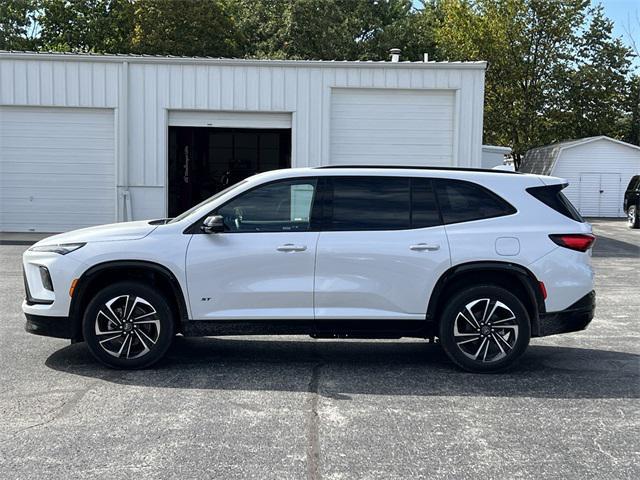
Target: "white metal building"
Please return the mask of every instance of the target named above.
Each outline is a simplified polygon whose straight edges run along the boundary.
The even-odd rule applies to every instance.
[[[545,146],[528,151],[523,159],[520,171],[524,172],[556,176],[567,179],[570,185],[563,191],[583,216],[602,217],[623,217],[623,198],[625,190],[632,176],[640,173],[640,147],[604,136],[597,136]]]
[[[505,156],[512,154],[512,150],[510,147],[491,145],[482,145],[482,160],[481,162],[482,168],[493,168],[497,166],[501,166],[505,165]]]
[[[171,216],[236,181],[254,173],[275,168],[335,164],[406,164],[481,167],[481,151],[485,63],[276,61],[106,55],[16,53],[0,52],[0,231],[54,232],[107,222]]]

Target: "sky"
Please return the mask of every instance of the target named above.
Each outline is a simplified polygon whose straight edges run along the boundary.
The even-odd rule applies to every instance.
[[[637,44],[640,44],[640,25],[638,19],[640,19],[640,0],[601,0],[600,2],[604,7],[605,13],[614,23],[614,34],[621,37],[626,45],[630,45],[629,37],[625,29],[631,24],[631,33]]]

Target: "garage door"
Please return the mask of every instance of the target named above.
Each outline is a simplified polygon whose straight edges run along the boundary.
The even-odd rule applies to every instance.
[[[582,215],[596,217],[614,217],[623,216],[622,209],[622,192],[621,175],[612,173],[581,173],[579,184],[579,197],[577,203],[578,209]]]
[[[114,221],[116,209],[114,138],[114,119],[112,110],[98,109],[22,107],[0,107],[0,230],[19,232],[60,232]]]
[[[331,99],[330,156],[332,164],[399,164],[449,166],[453,164],[454,122],[454,93],[446,91],[373,89],[333,89]]]

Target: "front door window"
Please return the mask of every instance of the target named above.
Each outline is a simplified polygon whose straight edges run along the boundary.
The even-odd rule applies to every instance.
[[[256,188],[235,198],[218,210],[217,214],[223,216],[226,230],[230,232],[270,232],[307,231],[310,227],[312,205],[315,195],[316,179],[302,179],[304,180],[285,181],[277,182]]]

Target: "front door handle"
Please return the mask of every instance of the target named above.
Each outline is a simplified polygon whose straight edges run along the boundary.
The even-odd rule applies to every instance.
[[[304,251],[307,249],[306,245],[296,245],[288,243],[277,247],[277,250],[281,252],[299,252]]]
[[[432,244],[420,243],[419,244],[411,245],[409,248],[414,251],[435,251],[439,250],[440,246],[440,245],[436,244]]]

